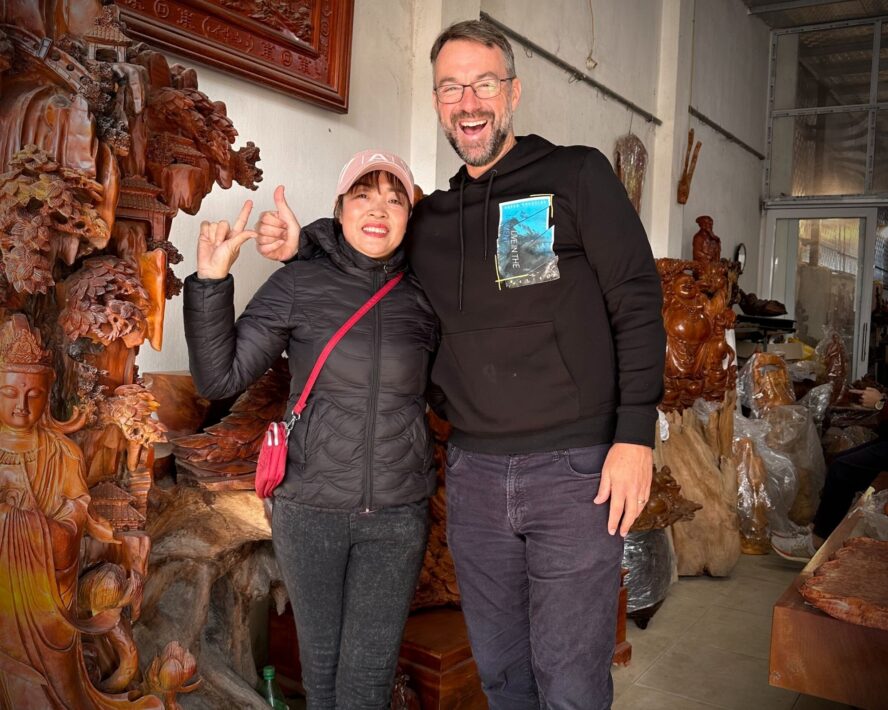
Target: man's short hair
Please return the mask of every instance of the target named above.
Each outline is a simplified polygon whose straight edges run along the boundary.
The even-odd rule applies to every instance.
[[[431,63],[434,65],[438,55],[443,47],[448,41],[461,40],[476,42],[490,48],[497,47],[501,50],[505,61],[507,76],[515,76],[514,54],[511,44],[504,34],[492,24],[484,20],[467,20],[454,23],[442,31],[434,42],[430,55]]]

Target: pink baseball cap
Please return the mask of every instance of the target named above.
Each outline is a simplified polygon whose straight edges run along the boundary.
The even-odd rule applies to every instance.
[[[357,180],[368,173],[379,170],[387,171],[399,179],[406,191],[411,207],[414,205],[414,181],[410,169],[404,160],[392,153],[384,151],[371,149],[356,153],[345,165],[339,174],[336,198],[347,193]]]

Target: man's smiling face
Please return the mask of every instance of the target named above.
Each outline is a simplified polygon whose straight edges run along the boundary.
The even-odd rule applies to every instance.
[[[474,176],[482,174],[515,144],[512,122],[513,112],[519,101],[522,86],[517,78],[504,83],[500,94],[490,99],[479,99],[471,87],[465,88],[461,101],[451,104],[440,103],[433,92],[433,98],[440,123],[450,143],[469,168],[469,173]],[[469,40],[451,40],[442,47],[434,65],[434,84],[436,88],[448,84],[469,84],[486,79],[500,80],[508,77],[505,59],[500,49]]]

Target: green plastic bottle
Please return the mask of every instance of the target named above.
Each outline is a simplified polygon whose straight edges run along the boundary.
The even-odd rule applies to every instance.
[[[270,706],[276,710],[288,710],[288,706],[286,702],[283,694],[275,679],[275,666],[268,665],[262,668],[262,678],[259,684],[258,690],[262,697]]]

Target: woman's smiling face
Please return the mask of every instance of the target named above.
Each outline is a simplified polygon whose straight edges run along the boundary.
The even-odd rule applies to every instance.
[[[341,212],[339,217],[345,238],[349,244],[359,252],[371,258],[383,260],[391,256],[403,240],[409,215],[409,201],[399,181],[385,171],[366,176],[377,178],[368,180],[361,179],[343,196]]]

